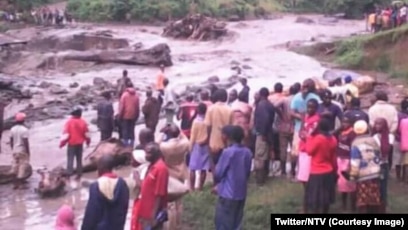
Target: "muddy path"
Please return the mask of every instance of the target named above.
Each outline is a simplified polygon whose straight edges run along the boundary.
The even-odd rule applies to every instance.
[[[295,23],[297,16],[287,15],[280,19],[264,21],[252,21],[228,23],[228,28],[233,34],[218,41],[203,42],[175,40],[161,37],[162,27],[78,24],[71,27],[57,29],[40,27],[8,32],[9,35],[17,39],[31,40],[39,37],[43,38],[85,31],[95,33],[110,31],[114,38],[125,39],[131,47],[148,48],[160,43],[166,43],[170,48],[173,65],[166,69],[166,75],[169,79],[174,90],[180,95],[208,84],[209,80],[217,79],[225,87],[231,87],[234,82],[232,76],[237,73],[232,69],[238,65],[243,71],[243,75],[249,78],[249,82],[252,92],[263,86],[271,88],[278,80],[286,86],[309,77],[321,77],[326,68],[314,59],[287,50],[287,46],[300,45],[306,43],[330,40],[335,38],[349,36],[360,32],[366,27],[363,21],[340,21],[332,23],[317,23],[311,24]],[[58,140],[69,109],[74,104],[79,102],[74,100],[79,91],[84,99],[93,98],[87,105],[88,109],[83,116],[90,123],[95,117],[95,112],[92,108],[97,101],[101,81],[108,88],[113,88],[123,69],[129,70],[129,75],[143,97],[144,91],[154,83],[158,67],[116,64],[98,64],[90,62],[66,61],[62,63],[56,62],[51,65],[38,67],[38,61],[49,55],[60,55],[73,50],[63,48],[49,48],[51,44],[41,44],[46,47],[36,51],[34,46],[28,55],[3,69],[4,76],[11,77],[33,93],[33,99],[13,100],[6,110],[6,117],[10,117],[30,104],[34,110],[39,107],[39,111],[32,114],[55,114],[43,119],[35,118],[31,124],[30,137],[32,156],[31,162],[34,169],[46,165],[50,167],[65,163],[66,156],[65,149],[58,149]],[[0,191],[0,225],[9,230],[30,229],[51,229],[54,223],[56,210],[64,201],[75,205],[78,223],[82,220],[83,209],[87,199],[87,189],[82,189],[71,192],[61,199],[47,200],[39,200],[31,189],[14,193],[9,186],[1,186]],[[7,144],[9,137],[6,131],[1,142],[4,151],[0,155],[0,161],[6,164],[11,161],[11,155]],[[96,127],[92,124],[91,129],[93,140],[91,148],[85,151],[89,152],[96,143],[99,136]],[[317,22],[324,20],[321,16],[307,16]],[[34,186],[38,179],[36,174],[30,180],[30,185]],[[127,174],[127,169],[119,170],[122,175]],[[85,178],[95,178],[95,174],[88,174]]]

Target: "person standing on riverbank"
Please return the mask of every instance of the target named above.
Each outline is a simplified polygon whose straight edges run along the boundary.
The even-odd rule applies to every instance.
[[[259,92],[260,98],[258,103],[255,108],[254,117],[254,125],[256,136],[255,144],[254,161],[255,174],[256,178],[256,183],[260,186],[264,185],[268,176],[270,155],[271,143],[273,136],[273,125],[275,117],[275,109],[272,103],[268,100],[269,92],[268,88],[261,88]]]
[[[307,104],[309,100],[314,99],[320,102],[320,97],[316,93],[316,87],[315,82],[311,79],[307,79],[303,82],[302,91],[296,94],[292,99],[290,107],[293,119],[295,123],[294,128],[294,134],[292,146],[292,155],[295,163],[299,153],[299,146],[300,138],[299,133],[301,129],[303,120],[306,113],[307,108]]]
[[[159,120],[159,119],[161,107],[159,100],[157,98],[153,97],[153,91],[151,90],[147,90],[146,93],[146,99],[144,104],[142,108],[142,112],[144,116],[145,126],[151,130],[152,130],[154,134]]]
[[[97,106],[97,125],[101,133],[101,139],[99,140],[103,141],[111,138],[112,136],[113,131],[114,127],[114,111],[112,101],[111,102],[112,97],[110,92],[105,92],[101,94],[103,95],[104,100],[100,102]]]
[[[191,94],[186,97],[186,101],[181,104],[177,115],[177,119],[182,121],[181,122],[180,127],[184,135],[188,138],[190,138],[190,133],[193,120],[195,115],[196,115],[197,103],[194,102],[194,96]]]
[[[121,122],[122,140],[124,144],[133,148],[135,139],[135,126],[140,114],[139,96],[138,96],[136,91],[131,83],[129,82],[126,90],[123,94],[120,100],[119,105],[119,118]]]
[[[344,116],[351,117],[352,117],[354,122],[356,122],[360,120],[364,120],[368,125],[369,123],[369,118],[368,114],[361,109],[361,102],[359,98],[352,98],[349,105],[349,108],[345,111]]]
[[[76,160],[76,167],[77,179],[79,180],[82,174],[82,162],[83,148],[84,142],[89,147],[91,140],[89,134],[88,125],[86,121],[82,119],[82,108],[78,107],[74,107],[73,111],[71,113],[71,118],[66,122],[61,140],[59,147],[61,148],[68,144],[67,151],[67,172],[69,176],[73,175],[74,171],[73,165],[74,163],[74,157]]]
[[[117,95],[119,99],[120,99],[122,95],[125,91],[130,81],[131,84],[131,81],[129,77],[128,76],[128,72],[127,70],[123,70],[122,74],[122,78],[118,79],[117,84]]]
[[[232,123],[232,111],[230,107],[226,104],[228,97],[227,91],[224,89],[218,89],[213,95],[216,102],[208,108],[205,117],[205,122],[207,126],[208,131],[208,141],[211,153],[213,160],[212,170],[214,170],[214,167],[217,163],[221,154],[223,149],[225,148],[225,144],[222,140],[222,135],[221,131],[222,127],[223,127]]]
[[[209,91],[205,90],[201,91],[200,95],[200,99],[202,103],[203,103],[207,106],[207,110],[209,107],[209,105],[210,107],[213,103],[210,98],[210,95]]]
[[[395,134],[395,140],[393,148],[394,151],[393,154],[394,159],[393,160],[395,168],[396,176],[397,180],[401,182],[406,182],[406,178],[408,171],[408,166],[407,168],[408,163],[406,163],[408,160],[406,154],[407,149],[401,148],[406,146],[406,137],[404,136],[405,139],[402,139],[402,133],[406,133],[408,129],[406,126],[408,119],[408,97],[406,97],[401,101],[400,106],[401,111],[398,114],[398,128]],[[402,144],[402,140],[404,140],[404,144]]]
[[[164,105],[162,107],[165,113],[166,121],[169,124],[174,122],[174,117],[176,113],[177,107],[177,106],[174,93],[169,85],[170,82],[169,81],[166,77],[163,82],[164,88],[164,97],[162,105]]]
[[[188,173],[187,167],[185,159],[189,151],[189,140],[180,130],[174,123],[165,130],[165,134],[169,139],[160,143],[160,149],[163,155],[163,159],[167,166],[169,171],[169,175],[184,184],[188,177],[187,175]],[[167,229],[181,229],[182,205],[182,200],[180,199],[168,204],[168,216],[169,214],[168,222],[164,225],[166,225]]]
[[[114,159],[112,155],[103,155],[98,162],[98,173],[99,177],[96,182],[94,182],[90,185],[88,202],[86,207],[83,221],[81,229],[84,230],[124,230],[129,202],[129,190],[125,180],[119,177],[113,172],[115,165]]]
[[[240,82],[243,88],[242,89],[239,94],[243,93],[242,94],[242,95],[244,102],[249,103],[249,98],[250,88],[247,84],[247,80],[246,78],[242,78],[241,77]]]
[[[162,63],[159,68],[159,73],[157,74],[155,87],[158,92],[160,93],[160,97],[163,97],[164,95],[164,91],[165,87],[164,83],[165,77],[165,67]]]
[[[14,161],[11,170],[16,176],[14,183],[14,189],[20,189],[24,181],[23,180],[24,176],[26,176],[26,170],[28,166],[30,157],[29,136],[29,131],[25,124],[26,115],[23,113],[17,113],[15,117],[16,124],[12,127],[10,131],[11,135],[10,138],[10,145],[12,150],[13,156]]]
[[[209,147],[207,141],[208,138],[207,127],[204,121],[207,108],[204,103],[200,103],[197,108],[197,115],[194,120],[192,126],[190,140],[190,160],[189,164],[190,174],[190,190],[193,191],[195,190],[196,178],[196,171],[200,171],[200,180],[198,190],[201,191],[206,179],[207,171],[210,170],[210,152]]]
[[[214,174],[214,182],[215,186],[213,190],[218,196],[215,213],[215,230],[224,230],[241,229],[242,221],[244,214],[244,210],[247,193],[248,181],[250,176],[252,155],[250,150],[242,144],[244,137],[244,130],[239,126],[228,125],[222,128],[222,138],[227,147],[223,151],[218,164],[216,166]]]
[[[169,171],[163,159],[159,144],[153,142],[145,145],[145,158],[151,164],[146,172],[146,176],[142,182],[140,197],[135,199],[132,211],[131,224],[131,230],[160,229],[162,229],[164,223],[167,219],[167,213],[168,188],[169,178]]]
[[[377,118],[382,118],[386,119],[388,127],[389,127],[391,133],[395,133],[397,129],[398,123],[398,113],[397,109],[393,105],[388,102],[388,98],[387,94],[383,91],[378,91],[376,94],[376,102],[369,108],[368,113],[370,122],[370,126],[373,127],[374,123]]]

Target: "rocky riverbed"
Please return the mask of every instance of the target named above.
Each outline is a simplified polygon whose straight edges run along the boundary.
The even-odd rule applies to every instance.
[[[37,27],[11,31],[6,34],[16,39],[28,41],[26,48],[17,48],[2,54],[0,89],[4,88],[1,82],[5,82],[8,90],[0,90],[10,104],[6,109],[6,117],[10,118],[18,111],[25,111],[28,115],[31,127],[30,134],[33,167],[38,168],[44,165],[51,167],[65,163],[65,149],[58,149],[58,141],[66,116],[74,104],[83,104],[88,108],[83,117],[90,122],[95,118],[94,106],[97,102],[101,91],[115,89],[115,85],[123,69],[127,69],[141,96],[154,82],[158,70],[156,66],[160,63],[167,62],[166,75],[170,80],[173,89],[181,97],[187,92],[196,92],[214,82],[225,88],[235,87],[237,67],[241,68],[244,76],[249,78],[252,93],[262,86],[272,88],[274,83],[281,82],[286,86],[310,77],[322,77],[326,67],[309,57],[297,54],[287,49],[291,47],[348,36],[359,33],[366,27],[363,21],[349,21],[329,20],[321,16],[306,16],[314,22],[297,20],[297,16],[288,15],[275,20],[249,21],[228,23],[226,27],[234,36],[208,42],[175,40],[160,36],[163,27],[80,24],[63,28],[49,28]],[[13,192],[9,186],[1,186],[0,191],[0,225],[9,230],[28,229],[32,230],[52,228],[57,207],[64,201],[75,205],[78,220],[80,224],[88,192],[84,189],[70,192],[63,199],[47,200],[39,200],[31,190]],[[11,161],[11,155],[7,146],[9,136],[6,131],[2,140],[3,152],[0,156],[0,160],[6,164]],[[95,126],[91,126],[94,147],[99,136]],[[29,181],[32,186],[38,179],[36,175]],[[94,178],[95,174],[89,174],[86,178]],[[158,50],[150,48],[160,45]],[[126,174],[126,170],[119,172]]]

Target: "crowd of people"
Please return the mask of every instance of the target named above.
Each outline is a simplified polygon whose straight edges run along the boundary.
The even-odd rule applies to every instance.
[[[370,31],[376,33],[385,30],[395,28],[399,26],[404,25],[407,21],[407,3],[400,3],[402,4],[397,4],[381,9],[379,6],[375,11],[368,15],[368,26],[370,27]]]
[[[151,164],[143,181],[135,174],[134,180],[141,184],[140,194],[133,203],[131,225],[131,230],[160,229],[165,225],[169,229],[181,229],[181,199],[171,201],[167,190],[170,177],[189,185],[191,191],[202,191],[209,171],[212,176],[212,193],[218,196],[215,212],[215,229],[241,229],[248,184],[252,169],[257,186],[263,186],[267,182],[272,161],[280,161],[281,176],[287,177],[289,182],[300,182],[304,187],[303,213],[328,213],[330,207],[335,201],[336,189],[339,194],[344,211],[363,213],[386,213],[388,180],[391,169],[395,169],[396,179],[402,182],[408,182],[408,97],[401,101],[400,111],[388,102],[388,95],[383,91],[376,92],[375,101],[366,113],[360,106],[359,92],[351,77],[332,83],[328,89],[317,89],[315,81],[311,79],[292,85],[287,93],[281,83],[275,83],[272,93],[265,87],[253,92],[255,103],[250,103],[251,90],[245,78],[240,79],[242,91],[220,89],[213,85],[210,90],[202,90],[198,98],[189,94],[181,104],[177,103],[162,65],[155,86],[146,92],[146,101],[141,106],[139,97],[126,70],[118,81],[117,95],[119,99],[118,113],[114,113],[112,93],[108,92],[102,93],[104,100],[97,105],[97,124],[103,141],[111,138],[115,128],[119,127],[119,137],[125,145],[144,151],[146,159]],[[99,179],[90,186],[90,196],[85,213],[82,229],[124,229],[129,199],[129,188],[125,181],[114,173],[114,157],[104,155],[98,162]],[[83,146],[91,142],[86,121],[81,118],[82,109],[78,107],[73,110],[71,118],[66,122],[60,147],[67,146],[68,172],[80,178]],[[16,124],[11,130],[11,144],[16,161],[15,168],[17,176],[30,155],[28,139],[28,130],[24,125],[25,115],[19,112],[16,116]],[[142,112],[144,116],[145,127],[139,131],[138,143],[135,147],[135,125]],[[165,114],[166,124],[160,131],[163,135],[160,139],[154,138],[161,113]],[[57,226],[74,224],[69,218],[58,217]],[[68,207],[64,206],[60,212],[71,217]],[[75,157],[77,161],[77,171],[73,166]],[[16,187],[21,186],[21,181],[16,180]],[[339,88],[345,88],[344,93],[340,93]],[[135,158],[132,165],[138,166]],[[175,118],[181,122],[176,126]]]
[[[30,17],[36,24],[48,26],[49,25],[61,25],[65,23],[73,23],[73,16],[66,11],[62,10],[56,8],[53,10],[46,6],[34,9],[30,12]],[[23,19],[23,13],[12,10],[10,11],[0,11],[0,19],[4,21],[12,23],[19,22]]]

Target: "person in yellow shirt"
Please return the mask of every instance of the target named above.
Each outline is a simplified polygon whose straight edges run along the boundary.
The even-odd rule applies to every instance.
[[[376,15],[375,13],[371,13],[370,15],[369,13],[368,20],[368,25],[370,29],[370,32],[374,32],[375,31],[376,19]]]
[[[353,84],[352,82],[353,80],[351,76],[347,76],[344,80],[345,81],[345,85],[347,88],[348,92],[346,96],[347,101],[348,103],[350,102],[352,98],[358,98],[359,96],[359,91],[358,87]]]

